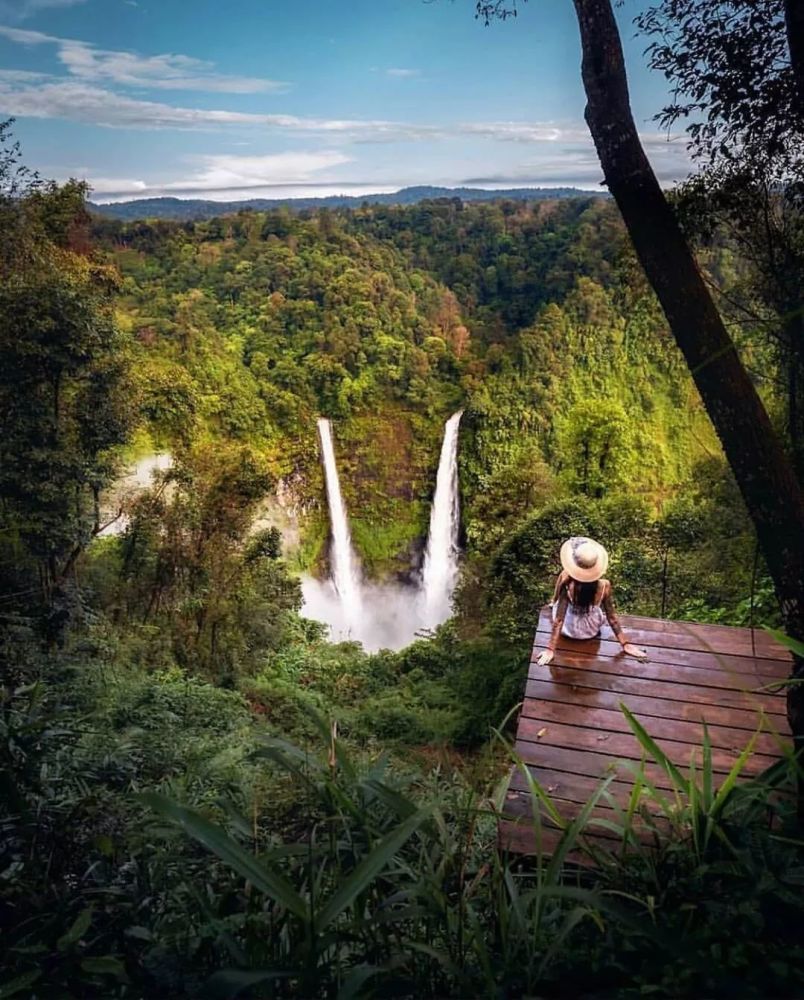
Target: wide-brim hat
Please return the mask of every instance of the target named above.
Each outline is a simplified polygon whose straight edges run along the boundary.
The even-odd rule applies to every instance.
[[[588,537],[570,537],[562,546],[560,552],[560,559],[563,569],[575,580],[582,582],[594,582],[601,578],[606,571],[609,558],[606,549],[599,543]]]

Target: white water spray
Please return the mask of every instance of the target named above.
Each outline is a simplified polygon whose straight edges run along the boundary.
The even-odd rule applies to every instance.
[[[437,476],[436,489],[431,510],[430,524],[422,574],[421,606],[424,627],[432,628],[444,622],[451,615],[451,604],[459,572],[459,540],[460,518],[457,459],[458,455],[458,436],[462,410],[451,416],[446,423]]]
[[[328,624],[333,641],[356,640],[369,652],[383,648],[400,649],[412,642],[422,628],[434,629],[451,615],[451,602],[458,576],[459,503],[457,466],[459,425],[462,414],[458,412],[446,422],[433,502],[421,583],[417,591],[399,583],[370,583],[362,579],[358,559],[352,547],[346,511],[340,488],[329,420],[319,419],[318,424],[331,524],[331,579],[325,582],[306,576],[302,581],[304,615]]]
[[[343,609],[344,623],[348,631],[358,625],[361,608],[361,578],[357,558],[353,550],[345,505],[341,493],[329,420],[320,417],[318,424],[330,516],[332,539],[330,555],[331,578]]]

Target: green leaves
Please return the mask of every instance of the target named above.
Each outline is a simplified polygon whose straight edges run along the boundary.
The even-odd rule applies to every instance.
[[[19,996],[23,991],[28,992],[30,987],[41,977],[41,970],[32,970],[14,978],[0,985],[0,1000],[5,1000],[14,996]]]
[[[798,657],[804,658],[804,643],[790,636],[779,630],[765,627],[765,631],[769,634],[779,643],[790,650]]]
[[[78,916],[68,931],[58,940],[57,945],[59,952],[66,952],[76,945],[85,934],[89,928],[92,920],[93,912],[92,908],[87,908]]]
[[[92,975],[101,976],[111,976],[123,982],[127,982],[129,978],[122,962],[116,956],[100,956],[98,957],[89,957],[82,960],[81,965],[82,970]]]
[[[420,810],[404,821],[377,844],[372,851],[341,884],[316,917],[315,924],[317,930],[322,931],[328,927],[370,884],[393,859],[395,855],[430,814],[430,810]]]
[[[164,818],[178,824],[191,836],[206,847],[249,882],[300,919],[308,920],[308,905],[304,899],[283,876],[257,861],[253,856],[243,849],[219,827],[211,823],[199,814],[175,803],[165,796],[153,792],[140,795],[140,800]]]
[[[252,885],[295,916],[308,923],[318,933],[325,931],[358,896],[366,890],[413,834],[430,815],[430,810],[420,810],[407,818],[380,840],[366,857],[343,880],[317,914],[311,915],[308,902],[283,875],[258,860],[238,845],[225,831],[211,823],[199,814],[175,803],[166,797],[155,793],[144,793],[138,798],[164,818],[178,824],[191,836],[215,854]]]

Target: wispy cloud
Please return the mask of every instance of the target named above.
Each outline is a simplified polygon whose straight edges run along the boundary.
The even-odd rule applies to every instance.
[[[41,11],[48,9],[72,7],[86,2],[86,0],[0,0],[0,16],[15,21],[22,21],[37,14]]]
[[[421,71],[417,69],[407,68],[390,68],[386,70],[386,75],[396,78],[408,79],[418,77],[421,75]]]
[[[293,151],[259,156],[240,156],[232,154],[204,155],[192,159],[193,166],[181,181],[150,183],[139,179],[99,177],[88,176],[95,199],[105,201],[131,197],[182,196],[201,196],[218,200],[249,197],[284,197],[289,194],[304,195],[312,189],[326,194],[336,190],[376,190],[376,183],[336,180],[330,171],[353,162],[351,158],[338,151],[323,150],[302,152]],[[82,177],[87,171],[79,168],[73,173]]]
[[[338,136],[356,141],[374,142],[438,138],[439,130],[434,127],[378,120],[324,119],[277,114],[265,114],[213,109],[191,108],[134,98],[77,80],[48,78],[41,82],[7,79],[0,76],[0,112],[20,117],[54,118],[109,127],[147,129],[206,129],[227,126],[248,126],[303,133]]]
[[[47,78],[47,74],[44,74],[32,71],[20,70],[0,69],[0,84],[3,80],[7,83],[24,83],[28,84],[36,81],[40,81]]]
[[[121,86],[142,87],[171,90],[192,90],[223,93],[258,93],[283,91],[288,89],[288,84],[281,81],[216,73],[213,63],[180,54],[165,54],[145,56],[130,52],[101,49],[82,41],[57,37],[40,32],[0,25],[0,35],[15,43],[26,46],[52,45],[56,47],[59,59],[72,77],[86,81],[114,83]]]
[[[230,154],[207,155],[198,158],[199,168],[185,180],[164,185],[164,190],[178,190],[211,191],[229,189],[242,189],[309,182],[313,177],[323,171],[353,162],[350,157],[338,151],[325,150],[316,152],[287,152],[258,156],[241,156]]]
[[[583,126],[570,126],[547,122],[514,122],[498,121],[492,122],[465,123],[459,126],[460,133],[465,136],[474,136],[482,138],[491,138],[498,141],[529,143],[540,142],[553,143],[561,141],[589,141],[589,131]]]

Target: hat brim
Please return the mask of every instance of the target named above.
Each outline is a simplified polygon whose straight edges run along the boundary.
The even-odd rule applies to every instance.
[[[569,539],[562,544],[560,552],[560,561],[563,569],[575,580],[582,582],[594,582],[600,579],[606,572],[608,565],[608,553],[602,545],[590,539],[597,549],[598,558],[594,566],[588,569],[578,566],[573,559],[571,543],[573,539]]]

